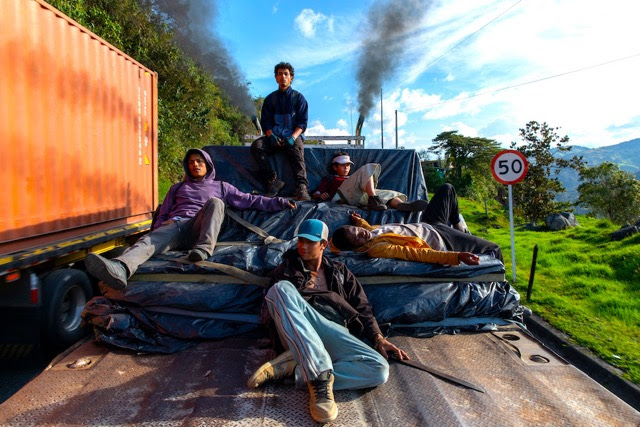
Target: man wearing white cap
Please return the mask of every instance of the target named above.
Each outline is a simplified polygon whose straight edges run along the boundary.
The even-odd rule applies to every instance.
[[[400,192],[392,190],[377,189],[378,181],[381,171],[381,166],[376,163],[368,163],[359,168],[353,174],[349,175],[351,168],[354,164],[347,153],[342,150],[333,155],[331,162],[328,166],[329,176],[324,177],[316,190],[312,192],[312,198],[317,201],[329,201],[340,202],[355,206],[363,206],[371,210],[386,210],[388,206],[403,211],[423,211],[427,206],[427,202],[422,200],[407,202],[407,196]]]
[[[328,243],[328,226],[318,219],[308,219],[301,224],[297,234],[298,240],[297,250],[289,250],[283,257],[283,263],[277,267],[273,274],[274,284],[266,294],[265,301],[283,344],[288,350],[260,367],[248,380],[248,387],[258,387],[267,381],[280,379],[295,374],[297,384],[306,383],[310,394],[310,412],[313,419],[321,424],[337,418],[338,410],[333,397],[333,390],[369,388],[382,384],[388,379],[389,369],[386,359],[389,353],[400,359],[408,359],[407,354],[384,338],[373,315],[371,306],[361,285],[344,264],[328,260],[322,254]],[[358,338],[366,339],[373,344],[375,350]]]

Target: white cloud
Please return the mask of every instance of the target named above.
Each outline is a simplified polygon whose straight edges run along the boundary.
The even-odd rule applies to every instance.
[[[317,26],[324,22],[326,23],[327,31],[333,32],[334,20],[319,12],[315,13],[312,9],[303,9],[298,16],[294,19],[295,27],[301,32],[304,37],[309,38],[315,37]]]
[[[442,131],[446,131],[457,130],[459,135],[463,135],[469,137],[478,137],[478,130],[473,127],[469,126],[464,123],[460,122],[455,122],[450,125],[446,126],[442,126]]]
[[[306,135],[317,136],[333,136],[350,135],[344,128],[333,128],[327,129],[320,120],[315,120],[311,122],[311,126],[308,126],[305,132]],[[337,125],[340,126],[340,123]]]
[[[337,126],[342,129],[347,129],[348,125],[346,121],[347,120],[341,119],[340,118],[337,122]]]

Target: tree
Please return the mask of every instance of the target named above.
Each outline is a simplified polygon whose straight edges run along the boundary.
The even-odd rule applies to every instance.
[[[606,162],[594,167],[585,167],[580,170],[580,181],[583,183],[578,186],[579,197],[578,204],[591,210],[594,215],[606,217],[616,224],[623,224],[632,223],[637,220],[640,215],[640,182],[631,173],[620,170],[618,166],[610,162]]]
[[[571,205],[556,202],[555,198],[558,193],[564,192],[564,188],[558,179],[551,176],[560,168],[568,167],[578,170],[583,164],[582,157],[574,156],[568,159],[558,156],[562,153],[569,152],[572,148],[569,144],[569,136],[560,137],[556,132],[559,128],[550,127],[546,122],[541,125],[535,121],[529,121],[524,129],[520,129],[520,135],[525,144],[518,146],[516,142],[512,142],[511,148],[516,149],[525,155],[529,162],[528,172],[523,181],[513,186],[513,198],[516,210],[527,219],[534,223],[550,214],[562,209],[566,209]]]
[[[444,155],[445,166],[450,164],[451,168],[446,169],[445,179],[454,185],[460,194],[474,197],[481,200],[495,194],[495,182],[487,178],[487,171],[491,158],[499,151],[500,147],[496,141],[484,138],[460,136],[457,130],[439,133],[433,140],[434,144],[428,150]]]

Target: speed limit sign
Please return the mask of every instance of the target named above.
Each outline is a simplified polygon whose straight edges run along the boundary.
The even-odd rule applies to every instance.
[[[526,175],[528,168],[528,163],[525,156],[520,152],[516,150],[502,150],[493,157],[491,164],[491,170],[494,177],[497,181],[503,184],[508,185],[514,184],[521,181]]]

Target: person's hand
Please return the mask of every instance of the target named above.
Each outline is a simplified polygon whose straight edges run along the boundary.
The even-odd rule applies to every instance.
[[[279,146],[281,145],[280,140],[280,138],[278,137],[273,133],[270,134],[269,139],[270,145],[275,146]]]
[[[329,199],[329,194],[326,192],[323,193],[318,196],[323,200],[325,200],[325,201]]]
[[[290,199],[287,202],[287,208],[294,210],[297,208],[295,201],[294,201]]]
[[[408,360],[410,359],[406,352],[387,340],[379,333],[375,338],[374,348],[386,359],[388,359],[390,354],[397,359],[402,360]]]
[[[161,223],[161,226],[163,226],[174,223],[177,221],[173,219],[169,219]]]
[[[472,253],[466,252],[459,252],[458,255],[458,260],[468,265],[478,265],[479,263],[479,256],[476,255]]]
[[[356,223],[358,219],[360,219],[362,218],[361,215],[355,212],[352,212],[350,217],[352,222],[352,223]]]
[[[284,140],[289,146],[293,146],[295,141],[295,138],[292,136],[290,136]]]

